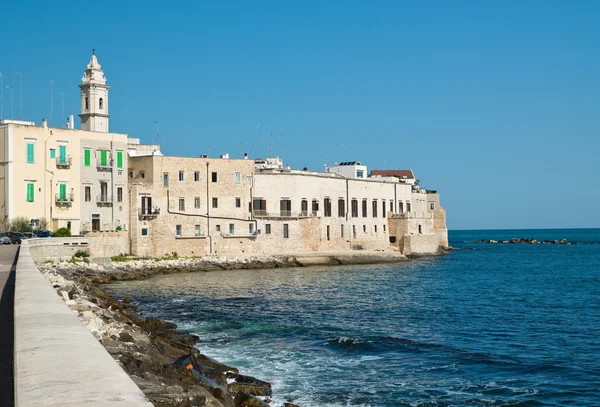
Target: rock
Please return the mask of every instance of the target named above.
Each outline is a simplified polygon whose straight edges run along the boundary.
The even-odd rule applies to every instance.
[[[233,373],[229,371],[226,376],[229,379],[235,380],[227,385],[229,393],[236,394],[241,391],[256,396],[272,396],[271,384],[252,377]]]
[[[530,244],[536,244],[540,243],[535,239],[532,239],[530,242]]]
[[[132,302],[133,302],[133,298],[130,296],[126,296],[122,301],[123,303],[128,304]]]
[[[269,407],[269,405],[261,400],[245,392],[241,391],[237,393],[234,399],[234,407]]]
[[[564,239],[560,240],[559,244],[568,244],[568,243],[567,239]]]
[[[301,407],[297,405],[290,402],[285,402],[282,407]]]
[[[61,295],[62,295],[65,300],[73,299],[73,295],[75,292],[75,286],[71,284],[72,285],[69,285],[57,288],[57,292]]]
[[[122,331],[119,336],[119,340],[123,342],[128,342],[130,343],[135,342],[135,341],[133,337],[129,332],[125,331]]]

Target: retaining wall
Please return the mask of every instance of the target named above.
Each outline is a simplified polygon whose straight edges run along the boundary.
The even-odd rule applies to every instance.
[[[23,241],[16,268],[14,328],[15,332],[14,360],[15,406],[20,407],[41,406],[151,406],[139,388],[72,312],[37,268],[30,254],[30,241]]]

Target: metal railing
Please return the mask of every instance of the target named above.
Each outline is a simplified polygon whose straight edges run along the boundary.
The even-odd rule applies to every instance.
[[[58,194],[55,194],[55,201],[57,205],[59,205],[70,206],[74,200],[74,195],[73,193],[62,195],[62,197],[60,193],[56,193]]]
[[[70,156],[65,157],[63,156],[58,156],[60,157],[56,157],[56,164],[57,168],[67,168],[71,167],[72,163],[72,157]]]
[[[138,215],[141,219],[157,217],[160,213],[160,208],[139,208],[138,211]]]
[[[107,194],[99,194],[101,195],[97,195],[97,200],[96,200],[98,204],[112,204],[113,202],[112,196],[111,196]]]
[[[262,217],[277,218],[300,218],[313,217],[317,217],[321,216],[320,211],[308,211],[294,212],[287,210],[281,210],[278,212],[269,212],[265,210],[253,210],[253,215],[258,218]]]
[[[113,165],[112,164],[112,160],[108,158],[107,159],[105,162],[102,162],[101,158],[98,158],[97,161],[97,168],[100,169],[112,169]]]

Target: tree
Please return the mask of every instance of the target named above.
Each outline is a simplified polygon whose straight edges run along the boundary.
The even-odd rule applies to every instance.
[[[39,224],[38,228],[40,229],[47,230],[49,226],[49,223],[45,217],[39,219]]]
[[[29,219],[25,217],[16,217],[18,218],[13,218],[11,222],[11,231],[16,232],[31,232],[32,230],[31,226],[30,219]]]
[[[60,228],[53,233],[53,236],[56,237],[69,237],[71,236],[71,232],[68,228],[62,227],[64,228]]]

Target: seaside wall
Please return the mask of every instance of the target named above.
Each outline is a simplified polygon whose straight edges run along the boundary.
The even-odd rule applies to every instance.
[[[15,406],[20,407],[26,406],[107,405],[151,406],[139,388],[63,301],[43,275],[39,272],[30,254],[30,241],[24,241],[21,246],[16,271],[14,320],[15,338],[14,360]]]
[[[418,235],[408,234],[404,236],[404,243],[403,254],[408,256],[413,255],[428,255],[441,254],[440,237],[436,234]]]
[[[32,258],[39,263],[47,260],[58,261],[69,260],[77,251],[84,250],[90,252],[90,257],[94,260],[106,259],[120,254],[129,252],[129,245],[127,232],[93,232],[84,237],[44,238],[36,238],[27,240]]]

